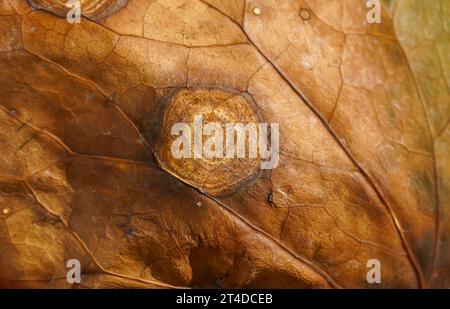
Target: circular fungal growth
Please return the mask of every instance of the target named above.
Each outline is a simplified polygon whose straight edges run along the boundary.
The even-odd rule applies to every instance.
[[[248,96],[232,93],[218,89],[182,89],[171,96],[166,108],[159,136],[156,145],[155,155],[161,167],[168,172],[188,184],[200,190],[213,196],[220,196],[229,194],[236,190],[240,185],[248,181],[257,173],[260,163],[260,157],[257,150],[258,134],[258,125],[261,121],[253,103]]]
[[[37,9],[42,9],[53,13],[61,17],[66,17],[69,12],[73,12],[79,8],[80,10],[80,14],[85,17],[96,21],[101,20],[113,14],[125,6],[128,0],[74,0],[70,1],[66,0],[28,0],[31,6]]]
[[[309,9],[307,8],[301,8],[299,12],[299,15],[302,19],[306,21],[310,19],[311,19],[311,13]]]

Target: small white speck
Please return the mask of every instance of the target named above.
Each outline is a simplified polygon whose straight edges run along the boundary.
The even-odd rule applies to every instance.
[[[3,212],[4,215],[7,215],[9,212],[10,211],[9,208],[4,208],[2,212]]]
[[[304,56],[301,61],[304,67],[308,69],[310,69],[314,68],[315,62],[314,57],[312,55],[308,54]]]
[[[261,14],[261,8],[259,6],[255,6],[253,9],[253,14],[258,16],[259,15]]]
[[[201,205],[203,204],[199,201],[195,204],[199,207],[203,206]]]

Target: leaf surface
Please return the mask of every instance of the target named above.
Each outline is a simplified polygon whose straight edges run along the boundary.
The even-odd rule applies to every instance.
[[[279,287],[298,288],[381,287],[448,287],[449,261],[449,116],[448,6],[444,0],[423,5],[421,1],[405,0],[393,5],[389,15],[382,10],[382,24],[366,24],[367,7],[359,1],[241,1],[189,0],[163,1],[129,0],[121,10],[108,10],[108,1],[103,2],[101,19],[87,15],[80,24],[69,24],[49,7],[33,10],[26,0],[8,0],[0,5],[0,91],[0,209],[0,285],[7,287],[67,287],[65,261],[79,258],[83,269],[83,287]],[[215,176],[181,174],[169,169],[158,154],[168,102],[179,89],[209,89],[210,94],[229,93],[231,97],[246,98],[264,122],[280,124],[280,163],[274,170],[258,170],[230,192],[224,188],[208,193],[206,181],[215,182],[222,165],[211,171]],[[371,259],[381,260],[383,282],[376,286],[366,283],[367,263]],[[232,175],[239,174],[239,165],[230,165]],[[110,1],[114,9],[119,1]]]

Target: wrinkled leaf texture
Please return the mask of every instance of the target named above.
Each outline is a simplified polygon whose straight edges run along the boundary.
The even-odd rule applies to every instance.
[[[367,24],[365,1],[353,0],[228,0],[129,0],[125,7],[104,18],[83,17],[80,24],[72,24],[44,8],[33,9],[26,0],[0,0],[0,286],[5,287],[67,287],[65,261],[79,258],[84,272],[81,287],[194,287],[385,288],[450,287],[450,96],[450,1],[385,0],[381,24]],[[179,88],[217,88],[250,94],[266,122],[280,122],[280,164],[276,169],[265,171],[227,196],[211,196],[170,175],[160,167],[153,156],[161,115],[161,102]],[[380,259],[383,283],[374,285],[366,283],[367,260]]]

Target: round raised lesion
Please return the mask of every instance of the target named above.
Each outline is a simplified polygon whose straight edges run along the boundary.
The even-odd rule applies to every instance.
[[[238,94],[218,89],[181,89],[171,96],[166,108],[155,150],[155,155],[161,168],[188,184],[202,191],[214,196],[222,196],[233,192],[242,184],[250,180],[256,175],[260,165],[260,157],[258,151],[252,153],[251,149],[255,150],[251,144],[258,141],[244,130],[245,134],[241,134],[234,130],[236,123],[244,128],[258,128],[261,119],[250,97],[244,94]],[[245,150],[244,157],[237,155],[238,143],[238,135],[244,140]],[[229,151],[234,147],[234,152]]]
[[[127,4],[128,0],[71,0],[73,1],[65,0],[28,0],[31,6],[37,9],[40,9],[48,11],[61,17],[66,17],[67,14],[75,4],[75,2],[79,2],[81,15],[85,17],[96,21],[101,20],[113,14],[122,8]]]

